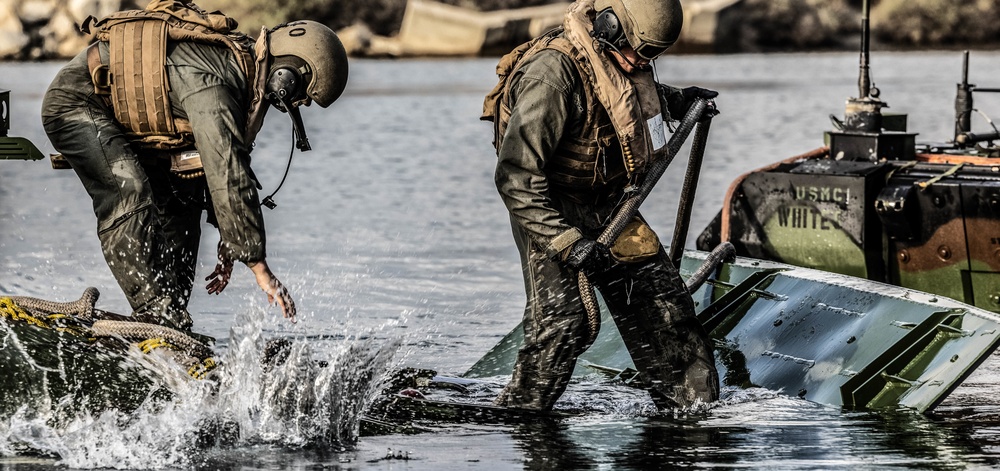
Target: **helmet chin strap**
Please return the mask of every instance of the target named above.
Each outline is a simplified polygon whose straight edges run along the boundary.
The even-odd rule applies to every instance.
[[[298,107],[293,105],[290,100],[299,95],[300,83],[302,75],[297,71],[289,67],[281,67],[271,73],[267,86],[269,90],[265,97],[281,111],[288,113],[291,120],[296,140],[295,146],[302,151],[311,150]]]
[[[274,202],[273,198],[283,185],[286,179],[290,169],[292,159],[294,152],[294,148],[290,148],[287,164],[282,178],[279,184],[275,190],[261,201],[260,205],[272,210],[276,208],[277,204]],[[293,137],[295,132],[293,128]]]
[[[281,101],[291,119],[293,131],[295,138],[295,145],[299,150],[303,152],[311,150],[311,149],[298,106],[293,106],[287,101],[287,97],[282,97]]]

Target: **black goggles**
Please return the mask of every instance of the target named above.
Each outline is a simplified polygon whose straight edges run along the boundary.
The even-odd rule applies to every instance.
[[[642,42],[634,49],[638,56],[650,61],[654,60],[658,56],[665,52],[669,46],[657,45],[645,42]]]

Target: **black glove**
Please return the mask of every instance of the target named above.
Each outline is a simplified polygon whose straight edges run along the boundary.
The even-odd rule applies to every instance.
[[[701,98],[707,100],[712,99],[718,96],[718,92],[713,90],[703,88],[695,86],[691,86],[681,90],[681,93],[686,102],[691,103],[697,98]]]
[[[669,114],[669,119],[679,121],[684,117],[696,99],[703,99],[710,100],[718,96],[718,92],[716,91],[694,86],[680,89],[661,84],[657,84],[659,90],[661,105]],[[718,114],[718,110],[715,108],[714,103],[710,102],[703,117],[712,117]]]
[[[612,259],[608,247],[601,243],[590,239],[579,239],[570,250],[565,261],[566,265],[572,268],[582,271],[587,275],[590,276],[602,273],[610,268],[612,264]]]
[[[718,96],[718,92],[716,91],[695,86],[691,86],[681,90],[681,94],[684,102],[684,114],[680,115],[681,117],[685,116],[687,112],[693,104],[696,99],[712,100]],[[703,119],[713,117],[720,114],[713,102],[709,102],[703,115]]]

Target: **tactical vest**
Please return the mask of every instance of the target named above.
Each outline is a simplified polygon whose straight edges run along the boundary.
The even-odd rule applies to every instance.
[[[169,83],[166,68],[166,54],[168,41],[191,41],[230,48],[250,87],[255,86],[258,65],[254,56],[254,39],[234,31],[237,25],[236,21],[218,12],[208,13],[191,4],[173,0],[152,1],[144,10],[132,10],[117,12],[95,23],[93,17],[88,18],[81,29],[87,34],[92,26],[97,28],[96,38],[109,44],[109,64],[103,65],[95,42],[88,50],[88,64],[97,94],[111,97],[108,102],[117,120],[126,129],[126,138],[135,145],[148,149],[172,150],[192,147],[194,142],[191,126],[187,120],[173,116],[168,95]],[[254,93],[248,91],[245,109],[249,110]]]
[[[593,86],[587,79],[592,76],[590,65],[568,40],[561,36],[562,28],[557,28],[520,46],[502,58],[496,67],[500,82],[485,98],[482,119],[494,122],[494,146],[498,153],[511,115],[511,108],[509,92],[510,78],[530,57],[545,49],[554,49],[571,58],[583,83],[585,114],[584,124],[577,134],[563,136],[554,153],[546,162],[546,177],[555,185],[575,189],[587,189],[597,187],[627,176],[627,162],[608,114],[595,95]]]

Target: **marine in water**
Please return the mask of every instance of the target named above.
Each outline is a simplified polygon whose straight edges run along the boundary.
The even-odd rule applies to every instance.
[[[542,35],[503,57],[498,66],[500,84],[486,97],[483,119],[495,122],[496,186],[510,214],[514,237],[520,253],[527,297],[523,324],[525,340],[518,354],[511,381],[495,401],[499,406],[549,411],[567,387],[577,358],[589,347],[597,333],[590,324],[578,277],[580,272],[599,290],[657,407],[671,409],[717,400],[720,388],[711,342],[695,315],[692,298],[652,229],[638,214],[621,235],[608,246],[597,240],[621,205],[642,181],[666,144],[664,122],[679,119],[697,99],[713,99],[718,93],[697,87],[679,89],[656,83],[650,64],[679,37],[683,19],[679,1],[623,0],[579,0],[569,7],[563,27]]]
[[[120,12],[101,20],[85,22],[84,28],[95,29],[99,40],[71,60],[56,76],[43,98],[42,121],[50,141],[74,169],[92,199],[104,257],[139,320],[187,330],[193,324],[187,308],[194,282],[202,212],[207,210],[209,222],[219,229],[218,264],[206,280],[208,293],[220,293],[228,284],[235,260],[247,264],[270,302],[278,301],[284,316],[294,320],[296,309],[292,296],[271,270],[266,258],[266,235],[258,192],[261,188],[250,166],[250,151],[270,104],[291,116],[297,136],[297,148],[310,150],[297,107],[315,102],[325,109],[338,99],[346,85],[348,71],[346,53],[334,31],[314,21],[294,21],[263,30],[257,39],[235,32],[236,22],[220,13],[209,13],[188,2],[165,0],[151,2],[145,9]]]

